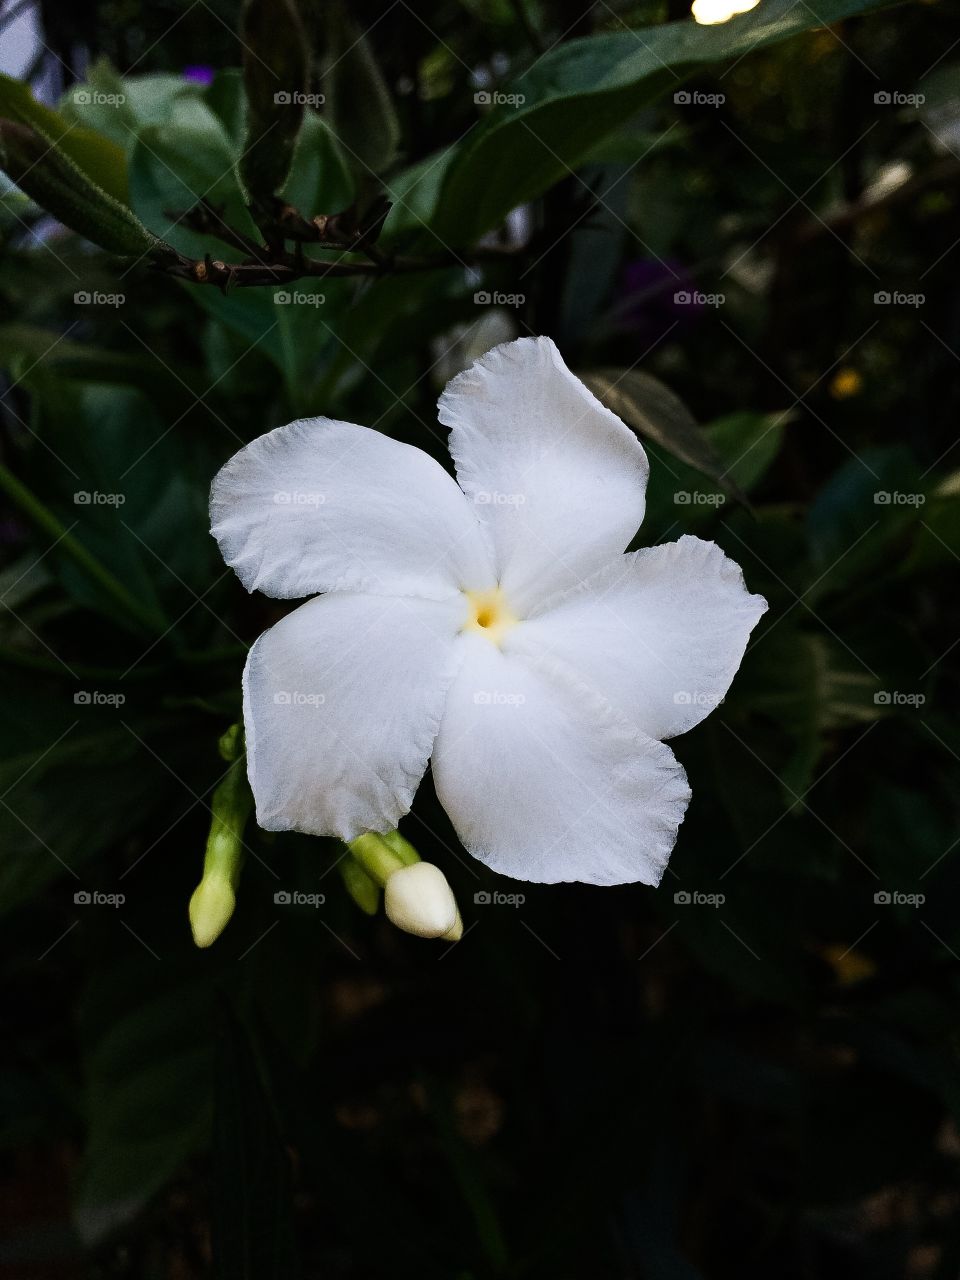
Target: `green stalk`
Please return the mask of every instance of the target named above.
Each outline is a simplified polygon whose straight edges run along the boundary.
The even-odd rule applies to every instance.
[[[0,486],[34,524],[52,537],[57,544],[130,615],[142,626],[151,631],[166,627],[166,618],[143,604],[91,553],[33,493],[2,464],[0,464]]]

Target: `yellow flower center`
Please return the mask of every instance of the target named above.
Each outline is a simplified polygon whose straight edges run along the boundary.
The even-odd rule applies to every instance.
[[[501,645],[505,635],[518,620],[511,610],[500,587],[495,587],[482,591],[464,591],[469,608],[469,614],[463,629],[467,631],[477,631],[484,635],[494,644]]]

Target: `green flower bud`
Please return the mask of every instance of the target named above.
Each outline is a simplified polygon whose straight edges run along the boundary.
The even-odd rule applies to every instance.
[[[244,858],[243,831],[252,806],[252,798],[247,781],[241,735],[236,724],[220,740],[221,755],[228,750],[234,753],[233,762],[213,793],[211,804],[212,818],[204,859],[203,877],[190,899],[188,912],[194,940],[197,946],[203,948],[210,946],[220,935],[232,916],[235,906],[235,894]]]

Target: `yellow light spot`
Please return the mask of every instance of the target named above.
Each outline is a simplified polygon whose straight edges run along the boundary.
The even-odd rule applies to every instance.
[[[820,954],[833,970],[839,985],[848,986],[873,976],[876,971],[876,965],[865,953],[857,951],[852,947],[834,944],[829,944],[820,948]]]
[[[830,393],[835,399],[842,400],[858,395],[863,388],[863,379],[861,375],[855,368],[845,367],[838,371],[830,383]]]
[[[469,608],[468,618],[463,629],[467,631],[476,631],[486,636],[493,644],[501,645],[506,633],[518,620],[509,607],[501,587],[494,587],[484,591],[468,591],[464,592]]]
[[[749,11],[757,6],[760,0],[694,0],[691,11],[695,21],[702,25],[714,25],[728,21],[735,16]]]

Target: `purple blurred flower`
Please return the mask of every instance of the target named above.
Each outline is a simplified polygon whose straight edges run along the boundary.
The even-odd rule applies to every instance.
[[[185,67],[182,74],[185,80],[204,85],[209,85],[213,80],[215,72],[213,68],[206,65],[199,64]]]
[[[642,258],[625,263],[615,303],[615,317],[622,328],[637,332],[641,339],[653,341],[673,324],[688,328],[702,317],[705,309],[690,271],[679,260]]]

